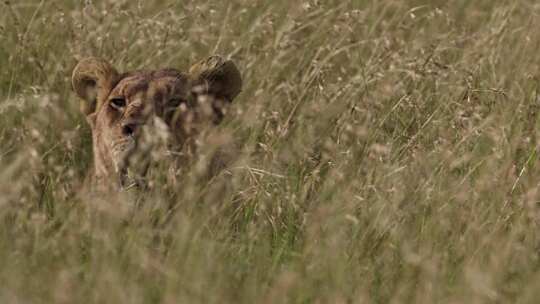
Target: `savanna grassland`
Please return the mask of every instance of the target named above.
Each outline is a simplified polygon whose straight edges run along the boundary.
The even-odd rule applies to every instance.
[[[0,2],[0,303],[538,303],[540,296],[540,205],[538,153],[540,61],[540,4],[534,0],[509,0],[265,1],[111,1],[24,0]],[[223,124],[215,129],[217,140],[202,145],[200,159],[178,184],[156,184],[151,191],[104,196],[82,195],[80,190],[92,161],[90,132],[70,84],[71,71],[79,59],[91,55],[106,58],[120,70],[167,67],[188,68],[190,64],[215,52],[233,59],[244,75],[244,87]],[[241,148],[230,167],[219,178],[199,179],[215,144],[234,140]]]

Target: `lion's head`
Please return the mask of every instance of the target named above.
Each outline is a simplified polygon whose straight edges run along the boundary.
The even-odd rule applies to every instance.
[[[135,182],[134,178],[144,176],[150,161],[143,151],[150,151],[156,142],[164,143],[171,151],[182,151],[197,134],[201,126],[219,123],[226,111],[227,106],[240,92],[242,85],[241,75],[234,63],[219,56],[212,56],[190,67],[187,73],[171,68],[148,71],[139,71],[120,73],[107,61],[97,58],[87,58],[80,61],[75,68],[72,75],[72,84],[76,93],[81,99],[81,109],[91,127],[93,143],[94,169],[91,177],[97,184],[113,188],[129,186]],[[166,138],[161,142],[155,138]]]

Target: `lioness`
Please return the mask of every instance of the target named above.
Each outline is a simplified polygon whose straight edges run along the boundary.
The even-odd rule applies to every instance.
[[[155,70],[120,73],[105,60],[93,57],[82,59],[73,70],[72,79],[73,89],[81,99],[81,111],[85,114],[92,131],[94,167],[88,178],[93,188],[124,189],[138,184],[141,177],[145,175],[149,165],[148,153],[139,152],[152,150],[155,138],[165,138],[167,151],[176,151],[177,156],[193,148],[185,146],[192,145],[201,126],[219,123],[225,114],[226,108],[241,91],[242,83],[241,74],[234,63],[219,56],[212,56],[192,66],[187,74],[173,68]]]

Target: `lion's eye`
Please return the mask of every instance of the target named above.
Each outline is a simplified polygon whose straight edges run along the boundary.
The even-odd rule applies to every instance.
[[[167,104],[168,107],[177,107],[183,104],[187,102],[183,99],[179,98],[172,98],[174,99],[170,99]]]
[[[125,107],[126,103],[126,100],[123,98],[114,98],[110,100],[110,104],[113,108],[117,109],[121,109],[121,108]]]

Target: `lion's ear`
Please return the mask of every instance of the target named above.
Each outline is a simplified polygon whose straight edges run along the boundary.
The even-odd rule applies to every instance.
[[[219,99],[224,99],[229,102],[232,102],[235,97],[241,92],[242,86],[242,77],[237,67],[232,61],[223,59],[221,56],[214,55],[193,65],[189,71],[190,78],[193,82],[194,88],[198,93],[215,95],[214,96]]]
[[[72,86],[77,95],[81,98],[80,109],[87,116],[95,112],[99,109],[103,101],[112,89],[119,74],[108,62],[102,59],[93,57],[81,59],[74,69],[72,75]]]

